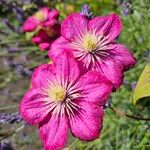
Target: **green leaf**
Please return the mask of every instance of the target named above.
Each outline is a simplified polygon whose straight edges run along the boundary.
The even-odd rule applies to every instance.
[[[146,66],[141,75],[139,79],[133,95],[133,104],[135,105],[139,99],[141,99],[145,97],[150,97],[150,64]]]

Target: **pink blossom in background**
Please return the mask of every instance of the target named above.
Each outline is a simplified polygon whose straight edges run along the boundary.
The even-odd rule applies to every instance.
[[[37,125],[39,130],[39,134],[46,150],[56,150],[60,149],[64,147],[67,141],[67,135],[69,130],[76,137],[82,140],[87,141],[93,140],[99,137],[102,126],[104,111],[102,107],[106,102],[112,89],[112,84],[103,76],[99,73],[95,71],[90,71],[80,77],[80,71],[77,64],[71,52],[62,52],[56,59],[56,61],[53,65],[47,64],[42,65],[35,69],[34,73],[32,77],[32,86],[24,96],[20,105],[20,112],[24,119],[29,123],[33,125]]]
[[[32,16],[28,18],[25,22],[22,27],[22,30],[25,32],[34,32],[34,36],[32,38],[32,42],[38,44],[40,49],[43,50],[47,50],[49,49],[51,44],[56,38],[60,36],[60,24],[58,23],[59,13],[56,9],[52,10],[51,10],[47,7],[43,7],[45,8],[42,8],[36,13]]]
[[[114,89],[118,88],[122,84],[123,76],[123,72],[134,66],[136,62],[135,59],[129,51],[125,46],[116,42],[116,38],[118,37],[120,33],[122,28],[122,24],[120,18],[115,14],[99,17],[95,17],[89,21],[85,17],[78,13],[73,13],[66,18],[63,22],[61,28],[61,32],[62,36],[55,41],[51,46],[51,48],[49,51],[49,56],[54,60],[63,50],[68,49],[73,52],[74,56],[78,62],[81,70],[85,72],[89,70],[95,70],[99,72],[105,76],[109,80],[113,83]]]

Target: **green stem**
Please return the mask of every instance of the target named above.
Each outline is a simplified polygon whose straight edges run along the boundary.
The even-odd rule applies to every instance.
[[[150,118],[146,118],[135,116],[131,116],[133,115],[127,114],[127,113],[115,108],[115,107],[112,106],[108,107],[118,115],[124,117],[124,116],[132,119],[137,120],[150,121]]]

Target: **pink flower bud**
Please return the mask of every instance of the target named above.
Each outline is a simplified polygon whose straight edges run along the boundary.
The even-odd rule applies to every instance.
[[[48,50],[50,46],[51,43],[45,42],[44,43],[40,43],[39,46],[39,47],[41,51]]]

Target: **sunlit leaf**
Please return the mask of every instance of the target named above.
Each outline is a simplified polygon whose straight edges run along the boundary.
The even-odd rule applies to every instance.
[[[136,104],[138,100],[143,98],[146,97],[150,97],[150,64],[146,66],[141,75],[139,79],[133,95],[133,101],[134,105]]]

